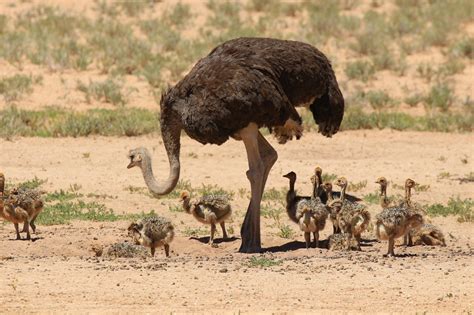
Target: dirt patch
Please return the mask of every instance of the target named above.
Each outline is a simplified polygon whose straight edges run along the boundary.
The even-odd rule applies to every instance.
[[[464,312],[473,310],[473,245],[474,231],[472,223],[460,223],[453,217],[431,219],[433,223],[441,227],[446,237],[447,247],[416,246],[407,248],[398,245],[395,250],[402,257],[386,259],[382,257],[388,244],[377,242],[372,232],[365,233],[362,252],[329,251],[325,248],[331,228],[329,223],[321,235],[321,248],[306,250],[303,239],[296,225],[292,224],[283,212],[279,220],[294,232],[291,238],[281,238],[274,219],[262,217],[262,237],[265,253],[260,255],[245,255],[236,253],[240,244],[239,231],[248,202],[247,163],[243,144],[232,140],[221,146],[203,146],[186,137],[182,137],[182,179],[189,181],[193,187],[218,183],[219,187],[234,192],[233,218],[228,224],[234,238],[224,242],[217,236],[218,248],[207,246],[209,230],[184,212],[172,211],[170,207],[180,207],[177,199],[155,199],[144,194],[130,191],[127,187],[145,188],[141,173],[137,169],[126,170],[128,149],[141,145],[148,147],[152,152],[156,176],[160,178],[167,174],[165,154],[158,137],[120,138],[99,138],[59,139],[23,138],[10,141],[0,140],[0,165],[8,180],[23,181],[35,176],[48,181],[41,187],[49,192],[77,184],[82,194],[107,195],[112,197],[98,200],[117,213],[136,213],[153,210],[173,221],[177,235],[171,246],[171,256],[168,260],[160,248],[153,259],[147,250],[144,257],[110,259],[96,256],[96,250],[129,240],[126,221],[108,222],[74,221],[67,225],[39,226],[35,242],[16,241],[12,224],[0,224],[0,254],[2,310],[6,312],[138,312],[238,312],[395,312]],[[321,165],[325,173],[344,175],[353,183],[367,181],[366,187],[352,193],[361,196],[376,191],[375,179],[382,175],[400,185],[408,176],[429,188],[424,191],[416,191],[413,199],[423,204],[439,202],[445,204],[450,197],[474,198],[473,182],[461,184],[456,178],[473,171],[472,134],[454,134],[378,131],[342,132],[330,140],[309,132],[299,141],[293,141],[282,146],[269,139],[279,152],[279,159],[269,177],[267,190],[273,188],[280,190],[288,184],[282,175],[293,169],[299,176],[296,185],[301,194],[309,194],[311,184],[309,178],[315,165]],[[373,216],[380,211],[378,205],[368,204]],[[389,186],[389,194],[402,193],[400,189]],[[194,236],[188,235],[189,229],[200,229],[200,233]],[[440,177],[439,173],[449,173],[450,177]]]

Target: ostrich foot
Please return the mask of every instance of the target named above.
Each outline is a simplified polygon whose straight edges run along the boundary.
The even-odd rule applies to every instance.
[[[253,210],[249,207],[243,224],[241,230],[241,234],[242,242],[240,247],[239,252],[244,253],[260,253],[262,249],[261,250],[260,229],[260,221],[258,217],[257,220],[252,220],[252,216]],[[260,214],[257,212],[258,216]]]

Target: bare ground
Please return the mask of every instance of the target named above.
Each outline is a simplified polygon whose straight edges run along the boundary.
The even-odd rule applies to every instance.
[[[1,312],[69,312],[73,313],[96,312],[267,312],[406,313],[424,312],[451,313],[472,312],[474,302],[473,223],[460,223],[453,217],[431,219],[445,231],[448,246],[443,248],[423,246],[396,248],[397,258],[382,258],[387,243],[378,243],[371,232],[365,233],[363,252],[332,252],[322,248],[306,250],[297,226],[291,226],[295,233],[292,239],[279,238],[274,220],[262,218],[262,236],[265,252],[262,256],[282,263],[268,268],[249,267],[249,259],[253,256],[236,253],[240,243],[238,231],[248,202],[246,194],[240,195],[237,190],[249,187],[244,173],[247,165],[243,144],[232,140],[221,146],[202,146],[186,137],[182,138],[182,177],[198,187],[202,184],[215,184],[235,192],[233,221],[228,224],[234,231],[232,241],[219,243],[219,248],[208,247],[206,238],[190,238],[183,233],[186,227],[196,228],[202,226],[185,213],[169,211],[168,205],[177,205],[177,200],[157,199],[128,191],[127,186],[145,187],[138,169],[127,170],[127,150],[141,144],[153,150],[157,177],[167,174],[165,154],[158,136],[137,138],[56,139],[24,138],[9,141],[1,140],[0,168],[10,180],[17,182],[37,177],[48,180],[43,189],[50,191],[79,184],[83,193],[106,194],[111,197],[99,200],[118,213],[132,213],[153,210],[173,221],[177,230],[177,237],[171,246],[172,255],[168,260],[160,250],[154,258],[110,259],[95,256],[93,249],[126,240],[126,222],[97,222],[75,221],[68,225],[39,226],[36,242],[14,241],[14,230],[11,224],[0,224],[0,294]],[[362,196],[376,189],[375,178],[382,175],[400,184],[409,176],[430,189],[416,193],[413,198],[420,203],[446,203],[450,196],[474,197],[473,183],[461,184],[455,178],[473,171],[473,134],[452,134],[381,131],[342,132],[330,140],[309,132],[300,140],[280,146],[270,139],[279,152],[279,160],[270,175],[268,187],[282,188],[288,184],[282,175],[293,169],[300,176],[296,184],[301,193],[310,193],[309,177],[315,165],[321,165],[325,172],[344,175],[352,182],[367,180],[367,186],[354,194]],[[450,172],[451,178],[438,179],[441,172]],[[322,235],[324,241],[329,234],[330,227],[328,223]],[[370,205],[373,216],[379,211],[378,206]],[[283,212],[281,222],[292,225]],[[391,188],[389,194],[402,192]]]

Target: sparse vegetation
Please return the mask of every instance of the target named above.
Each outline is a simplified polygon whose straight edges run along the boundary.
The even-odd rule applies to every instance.
[[[106,103],[110,103],[114,105],[125,105],[127,101],[125,96],[122,92],[122,85],[115,80],[111,79],[108,79],[102,82],[91,82],[87,85],[81,82],[78,82],[77,89],[85,94],[86,100],[89,104],[93,98],[98,101],[102,101]]]
[[[462,200],[459,196],[455,198],[451,196],[446,206],[441,204],[435,204],[427,206],[426,209],[427,213],[432,216],[444,216],[453,215],[458,216],[458,222],[474,222],[474,211],[473,209],[474,205],[474,201],[470,199],[466,199]]]
[[[357,60],[359,61],[351,62],[346,65],[345,72],[348,78],[353,79],[357,79],[361,81],[366,82],[372,79],[375,73],[375,69],[373,65],[366,61]]]
[[[43,80],[42,76],[36,76],[19,74],[15,74],[15,75],[7,77],[0,77],[0,95],[2,95],[4,99],[7,103],[19,100],[23,94],[30,94],[33,90],[33,84],[40,84]]]
[[[266,268],[274,266],[281,265],[282,264],[282,260],[278,260],[269,258],[262,256],[260,257],[256,256],[252,256],[248,261],[247,265],[248,267],[257,268],[255,267],[262,268]]]

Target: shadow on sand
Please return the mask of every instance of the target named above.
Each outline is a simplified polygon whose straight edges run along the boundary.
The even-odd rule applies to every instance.
[[[233,237],[226,238],[228,239],[218,238],[214,239],[214,243],[217,244],[231,242],[235,241],[240,239],[241,238]],[[208,236],[204,236],[206,237],[190,237],[189,239],[198,241],[205,244],[209,243],[210,237]]]

